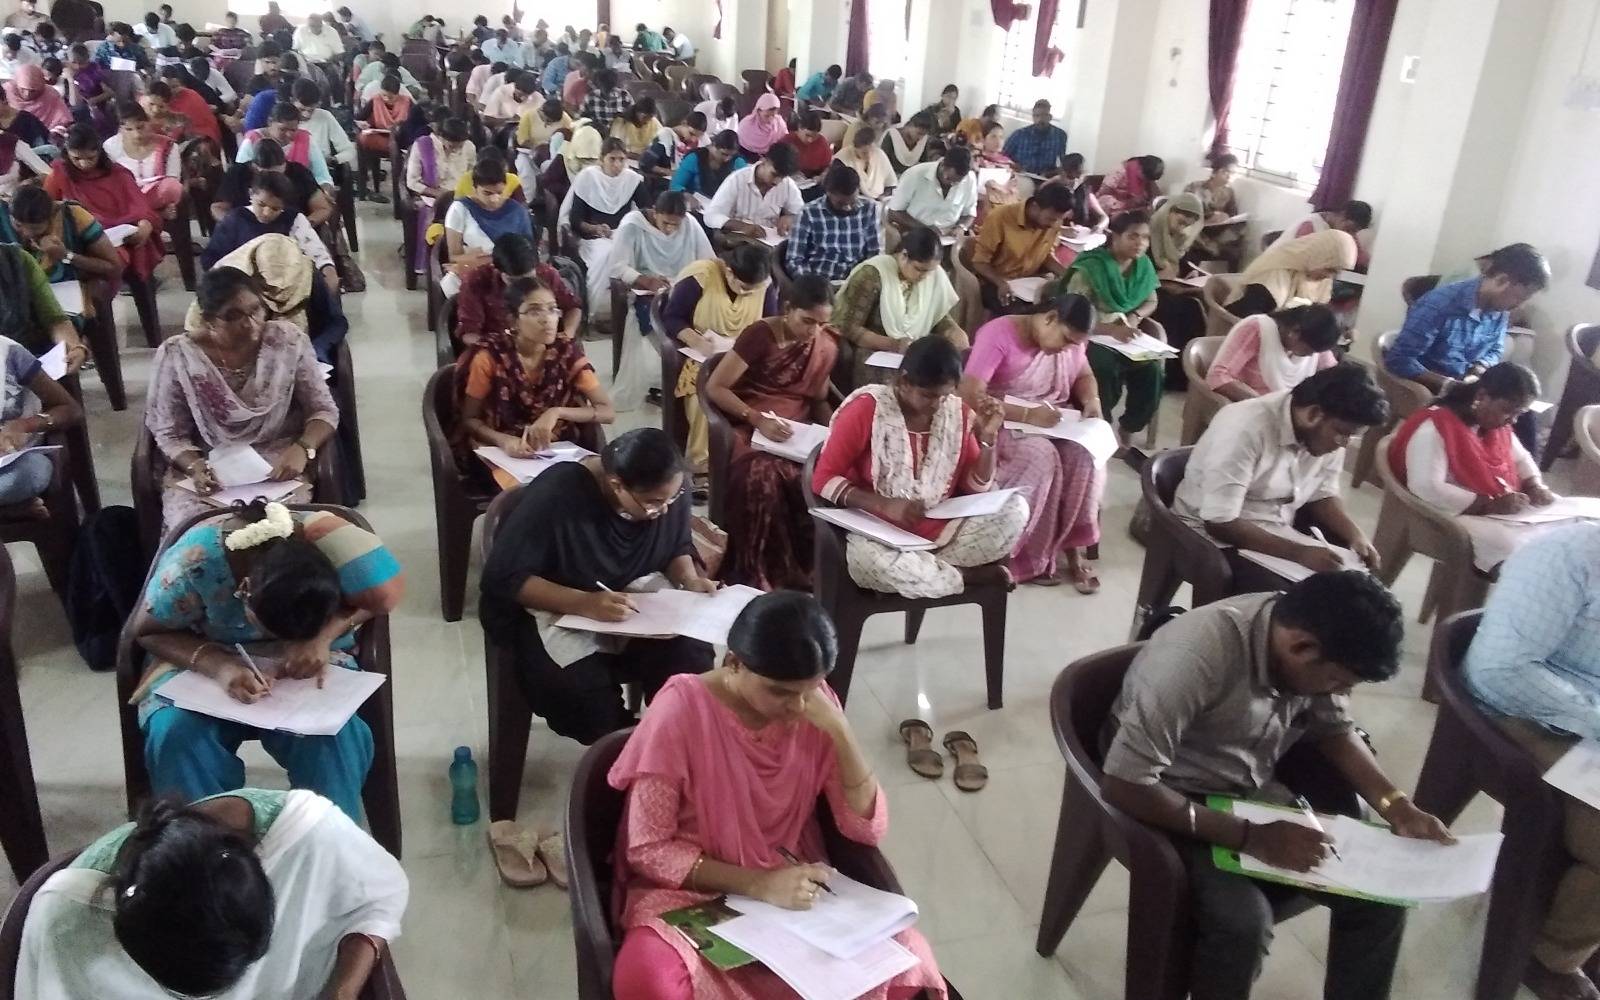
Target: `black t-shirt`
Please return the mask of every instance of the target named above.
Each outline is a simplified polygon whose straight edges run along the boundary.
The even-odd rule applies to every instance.
[[[237,208],[249,204],[249,192],[255,177],[256,168],[253,163],[235,163],[229,167],[214,199]],[[318,187],[309,169],[302,165],[291,162],[286,165],[286,173],[299,195],[299,204],[294,207],[302,214],[309,214],[309,204]]]

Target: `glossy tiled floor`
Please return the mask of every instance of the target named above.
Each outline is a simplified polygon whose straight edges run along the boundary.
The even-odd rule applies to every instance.
[[[929,616],[919,646],[902,645],[899,620],[879,619],[869,627],[848,712],[888,789],[893,820],[886,850],[923,912],[922,925],[947,975],[970,1000],[1108,1000],[1121,996],[1127,879],[1112,865],[1054,959],[1032,950],[1058,811],[1063,768],[1050,730],[1046,697],[1055,675],[1068,660],[1125,640],[1143,554],[1125,533],[1138,483],[1130,470],[1115,463],[1107,496],[1101,594],[1084,598],[1067,589],[1019,589],[1010,606],[1004,710],[985,710],[978,612],[961,608]],[[551,887],[522,892],[501,887],[485,847],[482,825],[459,829],[449,823],[446,770],[453,746],[469,744],[481,760],[486,740],[481,638],[471,601],[463,623],[444,623],[439,613],[430,477],[419,415],[421,390],[434,361],[433,337],[425,331],[423,293],[405,291],[395,250],[399,229],[386,210],[364,205],[360,224],[368,292],[348,297],[370,496],[362,510],[408,569],[408,594],[393,623],[397,739],[411,905],[396,957],[411,996],[423,1000],[574,997],[574,965],[566,895]],[[61,613],[29,548],[13,547],[22,589],[16,638],[29,734],[50,843],[56,853],[78,847],[122,818],[122,775],[112,677],[89,673],[75,654]],[[1475,901],[1418,910],[1408,931],[1396,996],[1416,1000],[1451,1000],[1469,995],[1482,935],[1483,903]],[[1414,782],[1432,725],[1433,710],[1417,697],[1428,629],[1412,625],[1402,677],[1357,695],[1357,711],[1391,773],[1404,785]],[[959,727],[975,734],[992,776],[987,790],[973,796],[911,774],[897,749],[895,723],[911,716],[925,717],[939,733]],[[85,380],[98,467],[107,503],[127,503],[128,461],[142,404],[150,351],[124,350],[131,408],[113,414],[93,377]],[[1256,997],[1286,1000],[1319,998],[1326,943],[1325,919],[1314,912],[1281,927]],[[523,821],[555,822],[582,747],[550,734],[537,721],[524,774]],[[173,271],[159,299],[167,327],[175,330],[187,301]],[[1426,564],[1413,567],[1399,584],[1407,608],[1418,608]],[[1478,802],[1460,824],[1471,831],[1498,825],[1493,804]],[[1369,484],[1351,502],[1369,529],[1377,515],[1377,492]],[[1179,397],[1172,396],[1163,415],[1164,445],[1176,439]],[[251,780],[281,786],[282,775],[258,754]],[[133,330],[131,301],[118,302],[125,332]],[[0,906],[16,889],[0,869]],[[630,415],[634,422],[659,419],[652,410]],[[609,347],[596,345],[596,358],[609,361]]]

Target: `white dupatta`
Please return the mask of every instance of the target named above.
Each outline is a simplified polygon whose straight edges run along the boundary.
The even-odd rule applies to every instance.
[[[960,300],[943,268],[936,268],[905,292],[896,257],[890,254],[880,254],[857,265],[857,269],[868,267],[875,269],[880,276],[879,319],[885,335],[898,341],[910,341],[929,334],[935,326]]]
[[[571,209],[575,198],[580,198],[592,209],[599,213],[611,215],[623,210],[629,203],[643,179],[637,171],[627,168],[614,177],[606,174],[599,165],[586,166],[573,180],[559,211],[559,225],[569,226]]]
[[[932,419],[919,467],[913,458],[912,437],[892,386],[875,384],[859,388],[840,404],[840,411],[858,396],[869,395],[875,400],[875,410],[871,433],[870,469],[874,493],[887,498],[917,500],[930,507],[949,497],[958,485],[955,480],[966,432],[963,401],[954,392],[944,399]]]
[[[915,146],[907,146],[900,128],[891,128],[887,131],[894,150],[895,161],[907,168],[921,163],[929,136],[924,135]]]
[[[1257,322],[1259,334],[1258,370],[1268,390],[1274,392],[1290,390],[1315,373],[1319,367],[1319,355],[1296,357],[1286,352],[1281,339],[1281,333],[1275,320],[1269,314],[1260,314],[1241,321],[1228,335],[1231,339],[1242,325],[1252,321]]]
[[[407,879],[398,862],[326,799],[304,789],[289,792],[283,809],[258,846],[259,857],[274,891],[276,910],[272,943],[265,957],[250,967],[241,981],[216,1000],[318,1000],[334,970],[339,943],[350,934],[370,935],[391,942],[397,939],[409,892]],[[68,868],[53,874],[34,898],[25,922],[16,982],[17,996],[38,1000],[170,1000],[171,996],[124,953],[113,933],[109,875],[88,868]]]

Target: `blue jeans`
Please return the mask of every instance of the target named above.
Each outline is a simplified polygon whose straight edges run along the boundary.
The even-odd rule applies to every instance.
[[[33,452],[22,456],[0,470],[0,506],[22,503],[41,496],[50,485],[54,472],[54,460],[49,452]]]
[[[238,746],[247,739],[258,740],[269,755],[287,771],[291,787],[309,789],[329,799],[357,823],[361,821],[361,792],[373,759],[373,737],[367,724],[355,716],[333,737],[298,736],[278,731],[266,731],[185,710],[163,702],[143,719],[146,763],[156,794],[176,793],[186,802],[239,789],[245,785],[245,767],[237,755]]]

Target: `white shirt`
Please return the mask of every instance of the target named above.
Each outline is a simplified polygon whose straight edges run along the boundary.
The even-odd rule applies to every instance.
[[[494,242],[478,224],[471,214],[460,201],[453,201],[447,211],[444,223],[446,230],[461,233],[464,248],[493,252]]]
[[[674,52],[680,59],[686,60],[694,56],[696,50],[688,38],[683,33],[675,33],[671,45]]]
[[[931,161],[911,166],[901,177],[888,204],[888,211],[905,211],[922,224],[938,229],[955,226],[961,219],[975,215],[977,202],[977,184],[975,174],[971,171],[950,187],[948,193],[941,189],[938,173],[941,161]]]
[[[504,43],[500,42],[497,36],[492,36],[480,44],[480,51],[491,63],[504,62],[510,66],[520,68],[524,65],[526,50],[524,45],[512,39],[507,39]]]
[[[775,226],[780,215],[798,216],[804,208],[803,199],[797,186],[792,178],[783,178],[763,195],[755,183],[756,164],[734,171],[722,184],[703,214],[705,225],[708,229],[720,229],[730,220],[752,223],[770,228]]]
[[[1408,443],[1405,453],[1406,484],[1408,489],[1425,503],[1451,514],[1461,515],[1477,499],[1477,494],[1459,484],[1450,474],[1445,443],[1431,419],[1418,426]],[[1538,480],[1540,476],[1536,462],[1517,438],[1512,436],[1512,447],[1518,481],[1507,485],[1514,490],[1520,490],[1520,484],[1530,479]]]
[[[334,267],[334,261],[326,246],[307,217],[297,213],[289,234],[301,249],[312,261],[317,270]]]
[[[107,156],[130,171],[141,189],[146,191],[165,178],[179,178],[181,174],[181,149],[177,143],[169,141],[166,159],[162,163],[158,157],[160,142],[153,142],[150,152],[142,159],[136,159],[125,150],[122,133],[118,132],[104,142],[103,147]]]
[[[489,76],[484,83],[478,100],[480,111],[492,95],[506,84],[507,73],[496,73]]]
[[[732,130],[737,131],[739,120],[736,112],[727,118],[719,119],[714,115],[718,101],[706,100],[695,106],[694,110],[703,114],[707,122],[707,127],[701,138],[700,147],[710,146],[714,136],[725,130]]]
[[[233,87],[229,84],[225,76],[213,65],[209,70],[206,83],[217,92],[222,101],[226,103],[231,103],[237,100],[237,94]]]
[[[318,148],[329,163],[354,164],[356,160],[356,151],[354,145],[334,115],[326,108],[318,107],[309,119],[303,121],[301,127],[311,134],[313,144]]]
[[[303,25],[295,30],[293,37],[293,48],[309,61],[317,63],[332,61],[343,53],[343,46],[336,32],[332,29],[324,26],[320,33],[313,33],[308,25]]]
[[[1173,502],[1173,511],[1190,524],[1244,520],[1270,528],[1291,525],[1296,511],[1306,504],[1338,496],[1344,449],[1337,449],[1325,456],[1313,456],[1298,440],[1292,424],[1290,391],[1283,391],[1233,403],[1221,408],[1194,448]]]
[[[142,22],[132,26],[136,37],[146,41],[151,48],[158,50],[179,45],[174,29],[166,23],[158,24],[157,28],[152,30]]]

